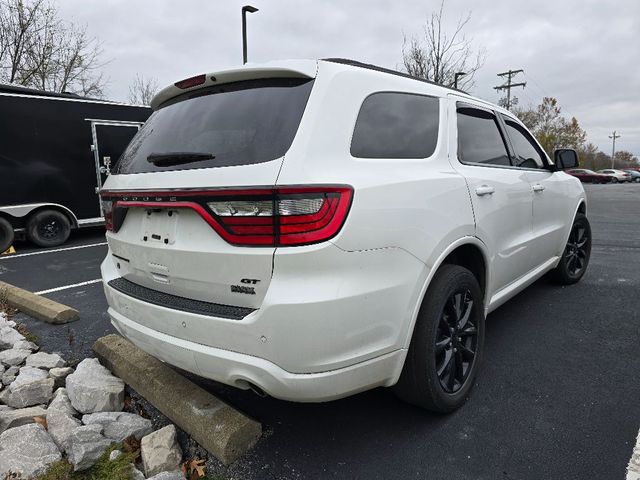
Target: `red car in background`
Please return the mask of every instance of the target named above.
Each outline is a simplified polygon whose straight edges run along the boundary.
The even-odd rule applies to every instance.
[[[611,183],[611,176],[600,174],[588,169],[572,169],[565,172],[573,176],[574,176],[584,183]]]

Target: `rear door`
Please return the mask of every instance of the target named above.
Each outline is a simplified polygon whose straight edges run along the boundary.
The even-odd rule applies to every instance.
[[[124,219],[113,216],[118,228],[108,233],[108,241],[116,263],[121,256],[119,274],[130,282],[165,293],[189,299],[238,307],[259,308],[270,284],[275,246],[267,244],[248,246],[226,241],[206,217],[224,216],[231,229],[248,236],[250,231],[263,233],[269,229],[271,202],[255,203],[256,196],[275,185],[285,154],[292,144],[314,82],[308,78],[278,78],[235,82],[189,92],[168,102],[153,114],[130,144],[104,185],[126,212]],[[225,203],[217,195],[233,191],[237,201]],[[153,325],[163,332],[164,326]]]
[[[492,274],[490,280],[490,291],[494,293],[528,272],[532,267],[531,249],[532,239],[532,194],[526,172],[511,165],[507,144],[495,113],[482,105],[470,103],[466,101],[452,104],[451,109],[454,126],[451,131],[457,132],[452,151],[457,151],[457,158],[451,159],[453,166],[466,178],[474,212],[477,235],[487,246],[492,255]]]
[[[567,234],[567,227],[573,215],[573,204],[567,201],[567,178],[565,172],[554,172],[548,169],[550,163],[545,153],[525,127],[514,119],[503,115],[505,130],[514,151],[513,163],[522,167],[530,184],[533,198],[533,217],[532,221],[533,235],[533,242],[531,252],[535,267],[541,265],[553,257],[561,254]]]

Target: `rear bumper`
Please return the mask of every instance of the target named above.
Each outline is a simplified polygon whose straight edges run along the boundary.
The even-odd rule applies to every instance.
[[[276,398],[301,401],[321,401],[335,399],[378,386],[392,386],[399,377],[406,354],[408,331],[419,292],[416,287],[423,284],[422,276],[428,272],[424,264],[402,249],[390,248],[358,252],[347,252],[327,242],[323,245],[280,250],[274,260],[274,272],[263,302],[257,309],[240,319],[220,318],[177,309],[172,306],[148,302],[111,287],[108,282],[121,277],[110,254],[102,264],[102,273],[110,317],[118,330],[144,350],[166,362],[204,377],[241,388],[248,388],[250,382]]]
[[[140,348],[163,361],[206,378],[247,390],[252,383],[270,395],[279,399],[303,402],[317,402],[334,400],[379,386],[389,386],[395,383],[400,373],[407,351],[402,349],[344,368],[325,372],[309,374],[297,374],[291,373],[266,360],[253,356],[211,347],[169,336],[139,324],[109,308],[109,314],[116,329]]]

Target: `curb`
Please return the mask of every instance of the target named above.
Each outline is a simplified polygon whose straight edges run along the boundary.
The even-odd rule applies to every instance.
[[[640,431],[638,434],[636,443],[629,464],[627,468],[627,473],[626,480],[640,480]]]
[[[224,464],[229,465],[255,445],[262,432],[261,424],[248,417],[196,385],[157,359],[138,348],[134,344],[118,335],[110,334],[97,340],[92,348],[103,364],[193,438],[197,443],[208,451]]]
[[[66,306],[44,297],[0,281],[0,292],[6,292],[6,300],[9,305],[33,317],[48,323],[55,324],[65,324],[79,319],[79,312],[71,307]]]

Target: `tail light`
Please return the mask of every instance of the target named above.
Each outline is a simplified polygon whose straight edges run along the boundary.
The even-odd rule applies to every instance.
[[[128,208],[164,209],[171,208],[189,208],[197,213],[228,243],[240,246],[295,246],[313,244],[328,240],[338,233],[345,221],[353,195],[353,188],[345,186],[279,187],[271,189],[228,189],[201,191],[139,192],[103,192],[103,201],[108,198],[114,202],[112,218],[123,219]],[[112,229],[118,230],[112,219]]]
[[[113,203],[111,199],[107,198],[101,196],[101,202],[102,210],[105,222],[105,228],[109,231],[113,231]]]

